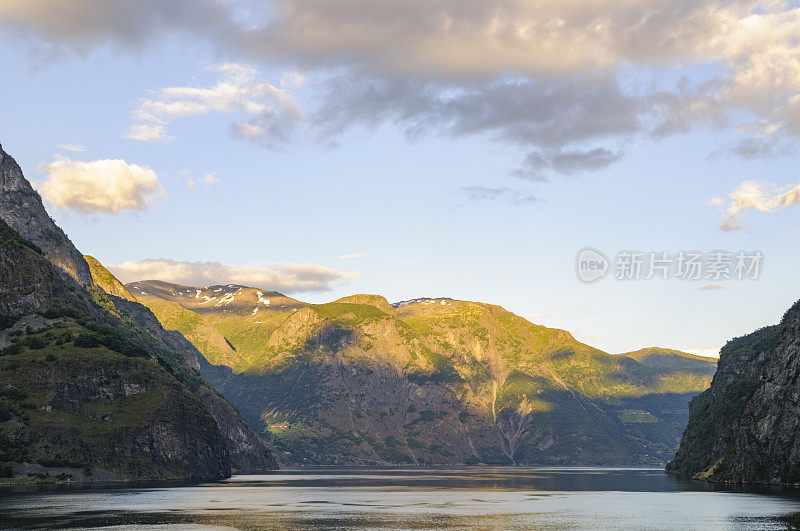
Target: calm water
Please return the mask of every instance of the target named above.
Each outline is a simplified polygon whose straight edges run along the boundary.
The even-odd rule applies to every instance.
[[[239,476],[223,482],[188,486],[97,489],[57,489],[30,491],[0,491],[0,528],[64,528],[113,527],[117,529],[165,528],[194,529],[226,528],[247,529],[273,528],[332,529],[351,527],[378,529],[599,529],[785,529],[800,510],[800,497],[794,491],[753,491],[719,490],[702,484],[678,481],[659,470],[596,468],[537,469],[529,468],[471,468],[452,470],[423,470],[323,469],[287,470],[264,476]]]

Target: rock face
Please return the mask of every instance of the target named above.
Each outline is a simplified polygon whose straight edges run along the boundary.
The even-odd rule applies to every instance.
[[[210,388],[190,362],[197,363],[197,350],[177,332],[166,332],[149,310],[140,304],[96,259],[87,263],[65,236],[57,242],[46,236],[53,227],[57,229],[12,159],[2,152],[3,177],[0,210],[0,476],[23,480],[54,478],[93,481],[158,479],[220,479],[233,473],[258,472],[277,467],[269,449],[247,426],[231,405]],[[6,218],[28,230],[35,243],[10,227]]]
[[[746,483],[796,484],[800,482],[800,390],[800,302],[786,313],[780,325],[766,328],[732,341],[722,350],[719,368],[710,390],[693,401],[689,422],[678,453],[668,467],[668,471],[707,480]]]
[[[256,435],[233,407],[213,389],[204,384],[199,387],[193,392],[203,403],[216,422],[229,456],[231,472],[236,474],[257,473],[278,468],[278,464],[265,442]],[[199,369],[198,360],[200,354],[195,347],[178,332],[165,330],[149,309],[141,304],[103,267],[93,259],[90,263],[94,280],[102,286],[100,279],[109,286],[111,290],[120,293],[119,285],[127,294],[126,298],[110,296],[115,308],[138,325],[149,332],[160,346],[177,354],[182,362],[194,370]],[[96,276],[96,271],[99,275],[105,272],[103,276]]]
[[[81,254],[63,232],[48,215],[38,194],[25,178],[18,164],[0,145],[0,217],[16,232],[39,247],[52,262],[76,281],[85,286],[91,285],[92,281],[89,269]]]
[[[495,305],[442,298],[413,300],[393,305],[377,295],[354,295],[326,304],[310,305],[276,293],[232,284],[199,288],[154,281],[128,283],[128,291],[151,309],[166,329],[180,331],[202,354],[196,361],[202,373],[239,410],[252,427],[269,436],[286,462],[308,464],[630,464],[662,464],[673,455],[688,417],[687,401],[709,385],[715,362],[666,349],[649,349],[629,355],[611,355],[576,341],[568,332],[538,326]]]
[[[173,373],[176,367],[163,358],[149,354],[146,342],[110,319],[74,281],[60,274],[38,250],[7,237],[13,231],[0,219],[0,306],[3,310],[1,328],[12,343],[0,352],[0,462],[15,475],[57,473],[73,479],[220,479],[230,474],[230,459],[216,422],[201,403]]]

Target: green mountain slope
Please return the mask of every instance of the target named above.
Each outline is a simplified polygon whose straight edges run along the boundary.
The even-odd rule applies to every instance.
[[[95,285],[110,295],[129,301],[138,302],[135,298],[122,283],[115,278],[99,261],[93,257],[84,254],[84,259],[89,267],[91,277]]]
[[[568,332],[535,325],[495,305],[448,299],[422,299],[393,305],[376,295],[356,295],[325,304],[310,305],[276,294],[235,285],[197,288],[154,281],[131,282],[127,289],[152,310],[166,328],[180,331],[199,348],[201,372],[255,425],[269,435],[289,463],[455,463],[662,464],[674,452],[687,417],[687,401],[709,385],[715,362],[664,349],[658,356],[670,362],[640,361],[624,355],[611,355],[576,341]]]

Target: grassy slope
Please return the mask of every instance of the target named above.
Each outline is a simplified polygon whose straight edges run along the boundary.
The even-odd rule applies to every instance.
[[[172,288],[171,304],[186,305],[228,340],[242,358],[226,363],[238,376],[216,370],[218,384],[251,422],[265,426],[292,460],[317,459],[323,455],[363,448],[363,455],[394,456],[396,462],[446,461],[450,456],[428,452],[430,445],[446,447],[448,442],[428,441],[425,450],[411,448],[429,437],[414,430],[484,429],[487,417],[495,427],[510,433],[517,419],[538,418],[539,455],[558,460],[559,447],[597,446],[587,450],[587,462],[606,452],[603,446],[618,448],[612,457],[621,463],[628,448],[619,436],[659,442],[661,460],[673,450],[685,418],[686,397],[706,389],[713,372],[713,361],[691,360],[692,366],[640,362],[632,357],[608,354],[576,341],[568,332],[535,325],[495,305],[443,299],[414,302],[395,309],[379,296],[359,295],[320,305],[250,306],[255,302],[236,286],[234,302],[201,307],[179,287]],[[170,319],[150,283],[135,283],[146,297],[131,289],[166,323],[190,337],[197,331],[187,314],[180,322]],[[441,395],[436,412],[418,416],[429,408],[402,397],[420,386]],[[369,395],[377,369],[393,381],[376,393],[395,405],[377,406]],[[344,397],[364,396],[370,411],[360,411],[358,406],[348,406]],[[410,434],[395,446],[382,440],[393,433]],[[459,418],[449,428],[436,418],[446,412]],[[660,357],[690,359],[688,354],[663,351]],[[549,435],[565,431],[559,444],[550,444]],[[492,457],[478,452],[478,460],[491,461]],[[585,442],[586,433],[592,435],[594,443]],[[216,365],[218,356],[206,356]]]
[[[108,294],[130,301],[137,302],[137,300],[124,285],[120,282],[97,260],[93,257],[84,254],[84,258],[89,266],[92,279],[95,284]]]

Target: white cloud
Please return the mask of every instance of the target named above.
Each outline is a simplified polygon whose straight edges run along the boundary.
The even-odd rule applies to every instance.
[[[143,142],[153,143],[169,141],[175,138],[168,135],[165,126],[161,124],[141,124],[133,124],[123,136],[127,138]]]
[[[772,184],[754,181],[746,181],[735,188],[730,194],[728,199],[712,198],[707,204],[722,206],[725,218],[719,228],[724,231],[740,230],[743,211],[754,210],[766,213],[771,213],[800,204],[800,184],[793,187],[779,188]]]
[[[57,208],[69,209],[86,214],[100,212],[115,214],[125,210],[146,210],[155,199],[165,194],[156,173],[148,167],[129,163],[120,159],[104,159],[92,161],[73,161],[66,157],[57,156],[55,162],[39,164],[39,171],[46,173],[46,179],[39,189],[43,197]]]
[[[126,133],[127,138],[148,142],[157,142],[171,139],[167,134],[167,125],[178,119],[213,114],[238,114],[242,119],[231,124],[231,132],[234,136],[271,147],[283,145],[291,140],[295,126],[302,116],[300,109],[289,93],[285,90],[260,80],[256,68],[233,63],[225,63],[208,67],[213,71],[218,72],[222,78],[211,87],[169,87],[154,91],[152,96],[140,100],[138,108],[132,114],[136,121]]]
[[[214,172],[208,172],[210,173],[205,173],[201,180],[205,184],[210,186],[216,184],[220,183],[220,180],[216,177],[216,173]]]
[[[731,287],[731,284],[725,283],[707,283],[695,288],[695,290],[702,291],[709,291],[720,290],[725,289]]]
[[[337,256],[337,259],[342,260],[351,260],[360,258],[370,254],[369,250],[364,252],[359,252],[350,254],[346,254]]]
[[[85,152],[86,148],[85,147],[81,145],[69,144],[59,144],[58,147],[63,150],[67,151],[76,152]]]
[[[128,261],[121,264],[109,265],[109,270],[124,283],[143,280],[159,280],[194,286],[205,286],[217,284],[240,284],[270,290],[277,290],[285,293],[327,291],[337,284],[358,276],[356,272],[343,272],[315,264],[271,264],[267,266],[254,265],[246,266],[224,264],[217,262],[197,262],[177,261],[169,259],[148,259],[140,261]]]

